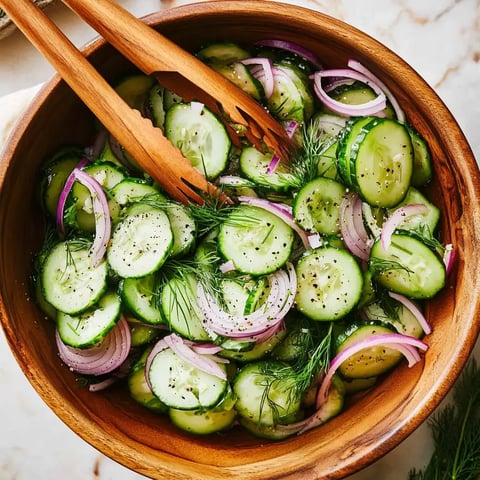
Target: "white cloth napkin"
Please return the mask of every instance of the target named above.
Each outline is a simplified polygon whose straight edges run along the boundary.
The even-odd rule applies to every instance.
[[[37,85],[32,87],[17,91],[0,98],[0,154],[3,149],[6,142],[13,128],[18,120],[28,107],[34,97],[41,87],[41,85]]]

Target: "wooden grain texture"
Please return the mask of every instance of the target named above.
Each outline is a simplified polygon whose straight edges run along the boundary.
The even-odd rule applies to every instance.
[[[12,20],[54,67],[57,71],[115,138],[121,138],[124,146],[140,167],[151,175],[172,197],[184,202],[191,200],[201,204],[203,198],[188,186],[192,185],[203,192],[216,191],[198,170],[194,169],[182,153],[167,140],[160,129],[154,127],[149,120],[142,118],[141,113],[129,107],[105,80],[45,14],[28,0],[1,0],[0,4]]]
[[[74,376],[58,359],[53,340],[53,325],[44,319],[27,295],[32,256],[41,243],[41,218],[34,185],[43,159],[63,143],[88,143],[92,133],[91,116],[82,103],[59,78],[54,78],[42,91],[16,130],[0,164],[0,295],[0,319],[8,341],[22,370],[41,397],[69,427],[102,452],[130,468],[155,479],[208,480],[339,479],[360,469],[389,451],[414,430],[436,407],[452,385],[468,358],[479,331],[480,295],[478,246],[480,242],[480,176],[477,165],[466,140],[451,114],[430,87],[403,61],[382,45],[351,27],[320,14],[284,4],[259,1],[204,2],[147,16],[146,21],[184,48],[196,48],[205,42],[222,39],[250,43],[261,38],[278,38],[295,41],[316,52],[327,66],[342,66],[351,57],[357,59],[383,79],[403,105],[409,120],[428,141],[433,154],[435,177],[429,194],[442,211],[441,230],[444,241],[453,243],[458,253],[455,266],[444,292],[427,305],[426,315],[433,326],[433,333],[426,338],[429,348],[422,362],[410,369],[403,364],[367,394],[348,405],[344,412],[323,426],[304,435],[277,443],[256,439],[239,430],[208,437],[192,437],[173,428],[168,421],[135,404],[121,388],[94,395],[79,387]],[[88,47],[85,53],[104,77],[112,80],[132,70],[133,66],[111,48],[100,41]]]
[[[66,5],[79,15],[121,53],[147,74],[157,74],[161,84],[178,94],[186,101],[196,100],[204,103],[216,113],[227,117],[229,121],[246,127],[246,134],[249,140],[261,149],[263,142],[280,156],[287,157],[290,140],[285,130],[262,106],[243,91],[239,89],[224,77],[170,40],[144,24],[127,11],[111,0],[61,0]]]

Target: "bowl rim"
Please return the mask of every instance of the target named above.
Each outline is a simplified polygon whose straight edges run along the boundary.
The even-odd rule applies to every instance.
[[[476,193],[476,198],[480,198],[480,177],[477,164],[466,139],[453,116],[440,98],[406,62],[382,44],[358,29],[325,14],[302,7],[276,2],[257,0],[249,0],[248,6],[258,12],[279,10],[274,15],[301,14],[306,25],[321,22],[339,38],[345,34],[345,29],[367,39],[381,50],[382,55],[376,60],[380,67],[386,67],[394,60],[395,67],[388,75],[388,84],[396,74],[407,72],[426,88],[428,94],[423,108],[440,112],[439,124],[447,125],[456,132],[455,142],[448,137],[444,140],[452,152],[461,156],[465,161],[465,169],[476,174],[464,179],[467,191]],[[451,360],[448,375],[440,373],[432,388],[433,392],[420,411],[414,410],[393,432],[382,432],[378,438],[367,446],[367,452],[360,456],[351,451],[348,458],[343,458],[327,472],[329,478],[342,478],[359,470],[386,454],[415,430],[439,404],[449,390],[468,359],[480,330],[480,325],[472,323],[471,328],[461,340],[455,361]],[[240,0],[217,0],[213,2],[201,2],[159,11],[143,17],[144,21],[151,25],[163,25],[182,17],[193,17],[197,15],[221,15],[233,12],[243,14],[246,5]],[[84,433],[74,428],[78,421],[74,414],[67,414],[62,410],[54,410],[58,417],[86,441],[102,452],[129,468],[151,476],[158,465],[159,456],[150,451],[150,464],[141,466],[133,455],[115,456],[115,449],[106,444],[102,435],[94,436],[91,431]],[[38,109],[62,80],[55,74],[42,88],[10,136],[3,155],[8,157],[27,130]],[[12,351],[25,375],[44,401],[49,404],[43,381],[28,363],[27,353],[19,350],[9,324],[1,299],[0,320]],[[253,465],[242,466],[205,468],[210,478],[221,478],[228,472],[233,478],[248,477],[248,473],[263,468],[269,468],[272,462],[263,460]],[[303,478],[322,478],[308,475],[325,474],[315,462],[315,453],[310,451],[307,463],[302,471],[286,471],[285,476],[275,478],[294,478],[299,475]],[[162,465],[163,473],[172,478],[191,478],[187,476],[189,461],[180,461],[177,457],[178,466]],[[106,43],[98,37],[83,48],[83,52],[88,56]],[[480,299],[467,307],[466,311],[473,319],[480,311]],[[0,164],[1,188],[7,167],[6,161]],[[474,238],[480,238],[477,226]],[[475,205],[476,212],[480,213],[479,205]],[[169,455],[159,457],[164,461]]]

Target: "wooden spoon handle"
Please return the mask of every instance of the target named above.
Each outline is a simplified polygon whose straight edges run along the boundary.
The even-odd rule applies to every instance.
[[[191,166],[190,162],[166,139],[160,129],[154,127],[150,121],[142,117],[138,111],[131,109],[79,51],[64,35],[48,17],[28,0],[0,0],[0,5],[18,27],[54,67],[61,76],[93,113],[121,143],[133,157],[140,167],[148,173],[176,199],[185,202],[192,200],[202,204],[202,197],[181,180],[183,179],[201,191],[210,191],[212,188],[201,174]]]

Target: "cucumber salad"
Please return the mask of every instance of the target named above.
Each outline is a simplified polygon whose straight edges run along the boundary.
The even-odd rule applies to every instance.
[[[148,409],[169,417],[174,426],[196,435],[243,427],[258,437],[279,440],[313,429],[341,412],[348,398],[373,386],[402,361],[413,367],[428,348],[423,338],[432,330],[423,313],[423,304],[443,289],[454,259],[454,247],[439,240],[440,210],[428,199],[425,189],[433,175],[429,146],[411,124],[387,86],[355,59],[337,68],[325,68],[315,54],[291,42],[264,39],[249,47],[226,41],[206,45],[195,54],[263,104],[285,128],[292,143],[289,159],[249,144],[240,127],[218,117],[199,101],[187,102],[145,74],[129,74],[115,88],[127,103],[152,121],[192,164],[224,192],[231,202],[205,195],[203,205],[175,203],[137,166],[122,144],[96,123],[98,133],[91,145],[65,145],[46,160],[38,187],[47,225],[43,247],[35,257],[34,280],[35,295],[42,312],[55,323],[55,340],[60,358],[93,393],[109,387],[127,389],[133,399]]]

